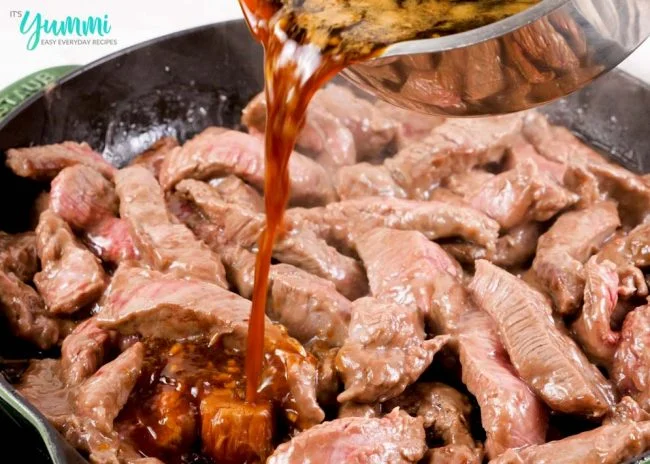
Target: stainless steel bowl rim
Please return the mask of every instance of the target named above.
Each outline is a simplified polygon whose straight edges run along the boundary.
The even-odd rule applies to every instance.
[[[388,46],[375,60],[393,56],[408,55],[427,53],[432,53],[461,48],[503,36],[543,17],[555,10],[571,2],[571,0],[542,0],[541,2],[519,13],[499,21],[474,29],[464,32],[436,38],[414,40],[399,42]]]

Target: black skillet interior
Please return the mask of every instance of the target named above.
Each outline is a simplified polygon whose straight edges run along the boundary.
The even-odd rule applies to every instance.
[[[36,95],[11,114],[0,126],[0,162],[8,148],[73,140],[86,141],[116,165],[122,165],[164,134],[174,135],[183,140],[210,125],[238,127],[241,107],[263,87],[261,48],[253,42],[244,22],[234,21],[177,33],[136,46],[88,66],[68,77],[52,89]],[[613,72],[580,92],[543,109],[554,121],[567,126],[627,167],[640,172],[650,172],[650,87],[622,73]],[[43,439],[52,458],[56,464],[83,462],[37,412],[20,398],[0,375],[0,407],[14,422],[15,427],[35,427]],[[14,176],[0,164],[0,230],[18,231],[27,229],[30,206],[43,186]],[[0,370],[9,375],[6,367],[39,354],[0,333]]]

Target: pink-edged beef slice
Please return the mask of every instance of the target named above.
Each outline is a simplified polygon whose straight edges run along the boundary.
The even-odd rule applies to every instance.
[[[115,169],[87,144],[68,141],[58,144],[9,149],[7,153],[6,164],[18,176],[31,178],[39,180],[51,180],[62,170],[67,167],[80,164],[92,167],[108,178],[113,178]]]

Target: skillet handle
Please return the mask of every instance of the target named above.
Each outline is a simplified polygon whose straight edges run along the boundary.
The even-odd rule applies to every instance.
[[[0,90],[0,122],[10,113],[33,95],[45,89],[66,75],[81,67],[77,65],[67,65],[49,68],[35,72]]]

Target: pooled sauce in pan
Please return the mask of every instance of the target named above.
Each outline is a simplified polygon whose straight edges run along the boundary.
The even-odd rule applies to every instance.
[[[406,40],[434,37],[464,31],[490,23],[524,10],[539,0],[508,1],[504,0],[461,1],[438,0],[293,0],[240,0],[250,30],[265,48],[264,70],[266,87],[267,121],[265,136],[265,180],[264,184],[266,219],[266,226],[261,236],[256,262],[252,312],[249,323],[245,371],[247,379],[246,401],[255,402],[263,359],[265,305],[267,300],[268,280],[273,245],[282,228],[283,217],[289,195],[288,162],[311,98],[319,88],[349,64],[371,58],[389,44]]]

